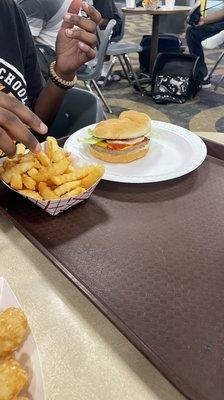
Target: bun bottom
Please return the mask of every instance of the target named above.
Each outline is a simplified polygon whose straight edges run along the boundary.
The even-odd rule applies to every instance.
[[[91,153],[94,157],[107,162],[114,163],[128,163],[134,161],[143,157],[146,155],[149,149],[148,145],[144,147],[139,149],[134,150],[124,154],[113,154],[105,152],[100,152],[91,146],[90,147],[90,151]]]

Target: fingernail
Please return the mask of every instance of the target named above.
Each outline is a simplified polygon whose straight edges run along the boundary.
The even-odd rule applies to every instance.
[[[48,131],[48,127],[42,122],[41,121],[39,128],[40,126],[40,131],[43,133],[47,133]]]
[[[66,29],[66,34],[68,37],[72,37],[73,35],[73,30],[71,29]]]
[[[66,21],[70,21],[71,17],[72,16],[68,13],[64,15],[64,20]]]
[[[42,147],[41,147],[40,143],[38,143],[35,148],[34,151],[34,153],[38,153],[42,151]]]

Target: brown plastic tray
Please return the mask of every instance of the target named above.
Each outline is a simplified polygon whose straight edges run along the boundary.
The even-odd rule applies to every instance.
[[[10,219],[21,232],[51,260],[115,325],[187,398],[194,400],[224,400],[224,160],[224,147],[207,141],[210,155],[199,169],[182,178],[164,183],[135,185],[104,182],[100,184],[91,199],[56,217],[51,216],[1,185],[0,190],[0,212]]]

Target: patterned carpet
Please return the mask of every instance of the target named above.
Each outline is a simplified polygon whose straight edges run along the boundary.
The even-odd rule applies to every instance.
[[[210,132],[215,131],[220,132],[224,132],[224,82],[215,93],[214,89],[214,85],[211,89],[201,90],[193,100],[181,105],[177,104],[158,105],[148,96],[142,96],[136,92],[133,88],[129,86],[126,80],[122,79],[120,82],[114,83],[104,89],[104,93],[115,115],[126,109],[134,109],[148,113],[153,119],[174,123],[184,127],[188,128],[192,131]],[[126,20],[126,28],[124,40],[139,43],[143,34],[147,34],[151,26],[151,17],[147,16],[128,16]],[[208,67],[210,70],[222,50],[213,50],[211,51],[206,51],[206,58]],[[224,72],[224,62],[216,71],[212,79],[214,84]],[[132,57],[133,66],[138,70],[138,57]],[[118,65],[115,69],[119,69]]]

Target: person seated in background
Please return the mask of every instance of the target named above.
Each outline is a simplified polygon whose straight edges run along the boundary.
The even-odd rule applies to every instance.
[[[208,76],[208,72],[204,57],[202,45],[202,41],[213,36],[214,35],[224,30],[224,7],[222,10],[218,11],[211,15],[205,18],[201,17],[198,25],[188,26],[186,33],[186,38],[190,53],[194,55],[199,57],[200,62],[199,66],[202,79],[202,87],[207,88],[211,86],[210,78]]]
[[[217,34],[203,41],[202,44],[203,48],[206,49],[210,50],[212,49],[216,49],[220,47],[224,44],[224,30]]]
[[[100,29],[104,30],[111,19],[115,19],[116,20],[116,24],[114,28],[112,38],[116,38],[115,37],[120,35],[122,27],[122,21],[115,4],[114,0],[93,0],[93,5],[100,13],[102,15],[102,19],[99,25]],[[106,57],[101,74],[103,76],[101,77],[106,77],[110,67],[110,57]]]
[[[93,0],[93,5],[100,13],[102,17],[102,19],[99,25],[100,29],[105,29],[109,21],[112,19],[116,20],[116,24],[114,28],[112,37],[114,38],[120,34],[122,27],[122,22],[116,6],[114,0]]]
[[[49,65],[55,58],[55,46],[57,35],[61,25],[64,16],[69,7],[71,0],[16,0],[17,4],[22,8],[26,15],[29,26],[33,37],[37,52],[39,63],[43,77],[47,82],[49,75]]]
[[[34,153],[41,151],[41,147],[35,136],[31,133],[30,129],[40,134],[47,134],[48,127],[44,124],[50,124],[54,119],[65,95],[67,89],[73,87],[76,81],[76,71],[82,65],[95,57],[96,31],[96,25],[101,21],[101,15],[97,10],[81,0],[73,0],[65,16],[56,40],[56,62],[51,64],[50,73],[50,78],[44,87],[38,63],[33,39],[24,13],[14,0],[0,0],[0,17],[1,21],[0,40],[1,44],[0,55],[0,148],[7,156],[13,156],[16,150],[15,141],[21,142]],[[77,15],[81,6],[89,18],[84,18]]]

